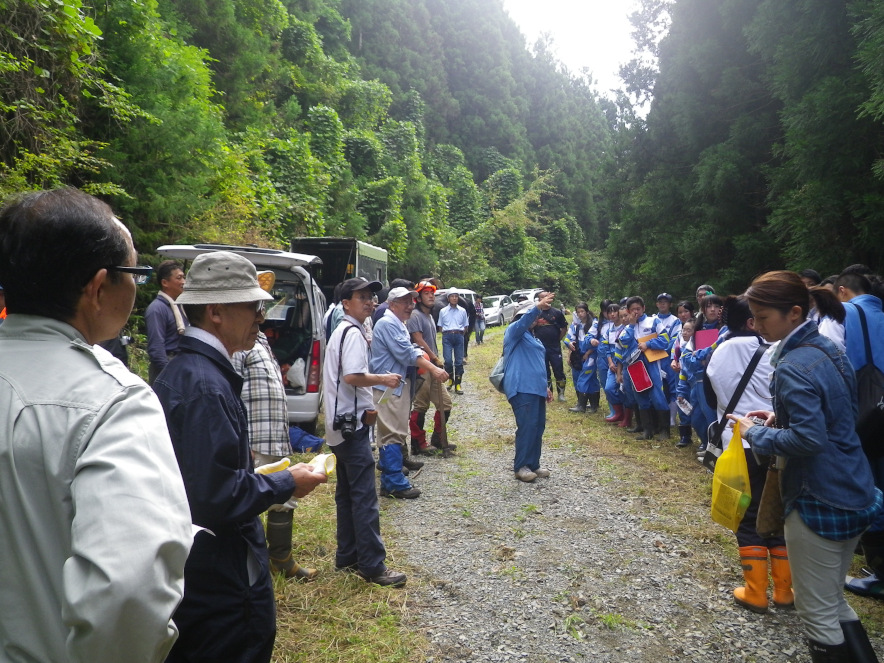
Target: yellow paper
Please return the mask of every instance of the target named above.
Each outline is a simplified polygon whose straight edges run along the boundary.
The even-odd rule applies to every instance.
[[[665,350],[661,350],[648,348],[642,352],[649,362],[657,361],[668,357],[669,353]],[[637,339],[638,342],[647,342],[658,337],[658,333],[653,333]]]

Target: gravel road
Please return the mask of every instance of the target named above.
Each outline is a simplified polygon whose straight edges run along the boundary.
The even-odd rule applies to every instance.
[[[661,525],[667,516],[657,512],[649,500],[626,493],[602,460],[582,448],[569,448],[567,441],[546,440],[541,464],[552,469],[552,477],[527,484],[514,480],[512,470],[513,417],[502,395],[475,386],[485,377],[465,374],[465,395],[457,398],[450,426],[452,441],[460,447],[455,459],[430,458],[414,481],[424,492],[418,500],[385,502],[385,537],[393,542],[412,569],[409,584],[412,607],[407,626],[425,633],[432,645],[425,661],[446,662],[696,661],[704,663],[738,661],[810,661],[795,611],[771,609],[767,615],[756,615],[733,604],[732,589],[740,583],[738,560],[722,553],[717,545],[671,537]],[[708,509],[686,504],[684,518],[708,518]],[[697,574],[700,565],[711,566],[717,573]],[[884,652],[882,640],[872,638],[877,652]],[[478,438],[487,441],[479,448],[474,443]]]

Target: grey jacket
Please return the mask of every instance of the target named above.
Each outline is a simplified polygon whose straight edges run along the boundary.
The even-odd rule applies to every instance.
[[[171,617],[183,593],[183,570],[192,540],[188,503],[160,404],[146,384],[103,349],[90,346],[72,326],[46,318],[12,313],[0,330],[0,661],[162,662],[178,634]]]

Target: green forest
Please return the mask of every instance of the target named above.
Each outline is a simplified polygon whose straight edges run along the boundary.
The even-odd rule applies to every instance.
[[[585,74],[570,72],[554,58],[550,42],[528,43],[497,0],[109,0],[91,5],[78,0],[0,0],[0,196],[66,184],[106,199],[131,229],[143,260],[155,263],[154,247],[171,242],[215,242],[284,248],[298,235],[353,236],[389,249],[392,276],[414,279],[427,274],[489,294],[521,287],[549,286],[571,300],[669,291],[682,296],[707,281],[723,292],[740,292],[754,275],[770,268],[816,269],[825,276],[858,261],[881,270],[884,242],[884,3],[869,0],[644,0],[633,18],[636,58],[622,68],[623,90],[600,95]]]

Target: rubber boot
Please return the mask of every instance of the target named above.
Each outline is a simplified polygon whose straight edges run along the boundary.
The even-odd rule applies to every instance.
[[[773,581],[773,595],[772,597],[774,605],[779,608],[790,608],[794,607],[794,595],[792,589],[792,582],[791,571],[786,546],[776,546],[769,549],[770,559],[771,574]]]
[[[620,404],[611,404],[612,414],[609,415],[604,419],[606,422],[614,424],[623,420],[624,416],[624,407]]]
[[[600,392],[593,393],[588,393],[588,402],[587,413],[592,414],[596,413],[599,408],[600,396]]]
[[[671,438],[670,417],[670,413],[668,409],[666,410],[660,410],[656,411],[657,419],[657,431],[655,439],[662,441],[668,440]]]
[[[687,425],[680,425],[679,427],[680,439],[676,446],[679,448],[689,447],[692,443],[691,436],[691,427],[688,423]]]
[[[454,390],[455,394],[460,395],[464,393],[461,386],[462,376],[457,376],[454,381]]]
[[[878,659],[873,649],[866,632],[862,624],[859,620],[840,623],[850,655],[850,660],[854,663],[878,663]]]
[[[641,435],[637,435],[635,439],[649,440],[653,439],[656,428],[656,424],[655,420],[656,416],[656,411],[649,409],[641,410],[642,429]]]
[[[423,462],[410,458],[408,451],[408,447],[404,443],[399,445],[402,449],[402,465],[410,471],[416,471],[420,469],[424,466]]]
[[[634,412],[631,408],[625,407],[624,410],[623,417],[617,425],[620,428],[625,428],[627,432],[630,432],[630,428],[632,428],[632,421]]]
[[[431,448],[435,450],[441,450],[441,435],[439,432],[441,429],[441,413],[437,410],[434,415],[434,430],[431,436]],[[451,451],[455,451],[457,449],[457,445],[449,443],[447,448]],[[451,414],[450,410],[445,412],[445,422],[447,423]]]
[[[429,447],[426,437],[426,433],[424,429],[426,412],[421,412],[414,410],[410,413],[409,423],[411,455],[422,455]]]
[[[614,405],[608,401],[609,413],[603,418],[607,421],[611,418],[615,417],[616,415],[616,411]],[[607,398],[606,401],[607,403]]]
[[[562,380],[558,380],[556,383],[556,387],[558,395],[558,402],[565,402],[566,400],[565,395],[566,381]]]
[[[293,510],[285,511],[267,511],[267,530],[266,535],[269,551],[270,572],[284,574],[286,578],[295,578],[305,581],[309,581],[315,578],[318,572],[316,569],[301,567],[292,557]]]
[[[808,644],[812,662],[815,663],[852,663],[853,661],[849,647],[846,641],[837,645],[826,644],[808,639]]]
[[[768,612],[768,599],[767,595],[768,579],[768,549],[761,546],[747,546],[739,548],[742,568],[746,585],[733,591],[734,598],[736,603],[756,613],[762,614]]]
[[[587,406],[587,400],[588,394],[581,392],[577,392],[577,402],[576,406],[569,408],[569,412],[581,413],[586,412]]]

